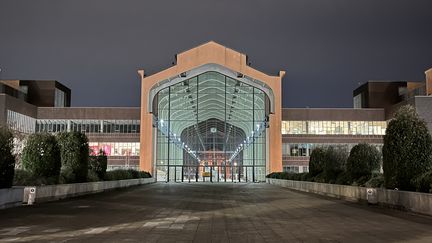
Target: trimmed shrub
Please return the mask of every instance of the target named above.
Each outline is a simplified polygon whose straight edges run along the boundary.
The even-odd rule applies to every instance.
[[[107,157],[104,151],[102,150],[100,150],[98,155],[96,156],[90,156],[89,159],[89,173],[90,171],[93,173],[101,180],[103,180],[105,177],[106,172],[107,168]]]
[[[324,165],[326,160],[326,152],[324,149],[320,148],[315,148],[312,152],[310,157],[309,164],[309,172],[312,177],[316,176],[322,173],[324,169]]]
[[[34,176],[33,176],[31,172],[25,170],[17,169],[15,172],[14,176],[13,185],[17,186],[21,186],[36,185]]]
[[[53,135],[46,133],[39,133],[30,135],[27,140],[22,155],[22,165],[24,169],[31,173],[34,178],[39,178],[42,184],[55,184],[58,182],[61,165],[60,150],[56,139]]]
[[[411,179],[417,177],[431,169],[432,163],[432,139],[424,121],[420,119],[413,106],[402,106],[396,113],[393,119],[388,124],[384,138],[383,155],[383,166],[385,182],[385,186],[392,189],[397,188],[404,190],[413,190],[417,187],[412,183]]]
[[[301,173],[283,172],[274,172],[272,173],[271,173],[266,176],[267,178],[278,179],[294,180],[299,181],[307,181],[310,179],[309,174],[310,173]]]
[[[365,183],[363,184],[367,187],[371,187],[376,188],[384,187],[384,175],[380,173],[374,173],[370,179]]]
[[[416,191],[421,192],[432,193],[432,171],[429,171],[425,173],[412,180],[412,184],[415,185],[416,189]]]
[[[13,150],[13,135],[10,130],[6,128],[0,127],[0,188],[9,188],[12,186],[14,175],[15,162],[15,158],[12,152]]]
[[[55,183],[53,179],[37,176],[28,171],[20,169],[16,169],[15,172],[14,181],[14,185],[17,186],[38,186],[42,185],[55,184]]]
[[[325,160],[323,168],[323,177],[325,181],[326,182],[330,183],[334,183],[336,180],[339,174],[343,172],[346,162],[347,156],[346,152],[335,148],[330,146],[325,151]]]
[[[62,183],[74,183],[85,182],[87,179],[88,169],[89,151],[88,140],[85,134],[78,132],[66,132],[58,134],[58,141],[60,146],[61,158],[61,162],[62,166],[61,169]]]
[[[265,177],[267,178],[271,178],[276,179],[278,173],[281,173],[279,172],[273,172],[269,174]]]
[[[107,171],[105,176],[105,180],[109,181],[114,180],[123,180],[130,179],[147,178],[151,178],[151,177],[150,173],[143,171],[139,171],[131,169],[116,169],[118,170]]]
[[[351,149],[346,165],[346,170],[349,176],[351,181],[357,181],[361,179],[363,180],[369,180],[373,172],[379,172],[381,156],[379,151],[373,146],[365,143],[360,144],[356,145]]]
[[[20,132],[11,130],[11,131],[13,135],[13,147],[12,154],[14,155],[15,159],[15,169],[22,169],[21,159],[23,150],[25,146],[27,138],[30,135],[28,134],[24,134]]]
[[[95,171],[89,170],[87,176],[87,182],[94,182],[101,181],[101,180],[98,176]]]
[[[335,184],[346,185],[351,185],[352,183],[352,181],[349,175],[346,171],[342,171],[344,172],[339,173],[335,181]]]
[[[310,173],[304,172],[303,174],[302,172],[301,180],[304,181],[311,181],[312,177],[311,179]]]

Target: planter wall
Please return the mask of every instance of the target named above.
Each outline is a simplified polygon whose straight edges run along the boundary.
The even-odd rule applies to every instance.
[[[0,189],[0,209],[1,209],[18,206],[22,204],[24,187],[11,187],[13,188]]]
[[[363,187],[350,186],[302,181],[297,181],[266,178],[267,183],[300,191],[318,194],[341,199],[350,201],[363,202],[367,202],[367,188]],[[432,194],[428,193],[422,193],[403,191],[390,190],[378,188],[376,190],[377,204],[388,207],[401,209],[421,214],[432,215]]]
[[[91,182],[83,183],[65,184],[42,186],[32,187],[36,189],[35,191],[35,203],[41,202],[57,200],[67,198],[74,197],[87,194],[91,194],[114,189],[146,184],[153,183],[155,182],[155,178],[142,178],[140,179],[121,180],[115,181],[107,181]],[[23,196],[21,202],[27,203],[28,201],[30,190],[31,187],[25,187]]]

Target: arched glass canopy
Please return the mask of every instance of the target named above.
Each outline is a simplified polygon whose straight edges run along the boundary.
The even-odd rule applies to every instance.
[[[264,181],[266,168],[266,131],[270,106],[269,97],[260,89],[215,71],[208,71],[162,89],[155,96],[153,102],[154,106],[153,111],[154,125],[157,129],[156,150],[156,178],[160,181]]]

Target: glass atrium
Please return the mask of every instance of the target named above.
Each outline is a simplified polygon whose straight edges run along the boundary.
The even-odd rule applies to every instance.
[[[264,181],[266,172],[266,130],[268,126],[269,100],[266,94],[260,89],[214,71],[209,71],[173,84],[160,90],[154,98],[153,107],[153,119],[154,126],[157,130],[156,147],[156,176],[158,181],[196,181],[227,182]]]

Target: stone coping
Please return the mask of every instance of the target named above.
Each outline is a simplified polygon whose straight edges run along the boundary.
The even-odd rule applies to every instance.
[[[80,183],[39,186],[15,186],[11,188],[0,189],[0,209],[19,206],[28,202],[31,191],[33,191],[34,201],[36,203],[74,197],[82,195],[97,193],[110,190],[114,190],[120,188],[124,188],[132,186],[142,185],[156,182],[155,178],[140,178],[138,179],[108,181],[103,181]]]
[[[354,186],[332,184],[303,181],[298,181],[279,179],[266,178],[267,183],[295,190],[312,193],[323,195],[348,201],[363,202],[371,202],[371,195],[368,196],[368,189],[373,193],[373,204],[377,204],[382,206],[399,209],[432,216],[432,193],[425,193],[404,191],[392,190],[381,188],[370,188]]]
[[[90,194],[127,187],[147,184],[155,182],[155,178],[141,178],[139,179],[120,180],[110,181],[103,181],[80,183],[66,184],[48,185],[44,186],[26,187],[24,188],[23,203],[27,203],[30,195],[31,188],[34,188],[35,191],[34,196],[34,200],[36,203],[40,202],[57,200],[67,198],[74,197],[82,195]]]

